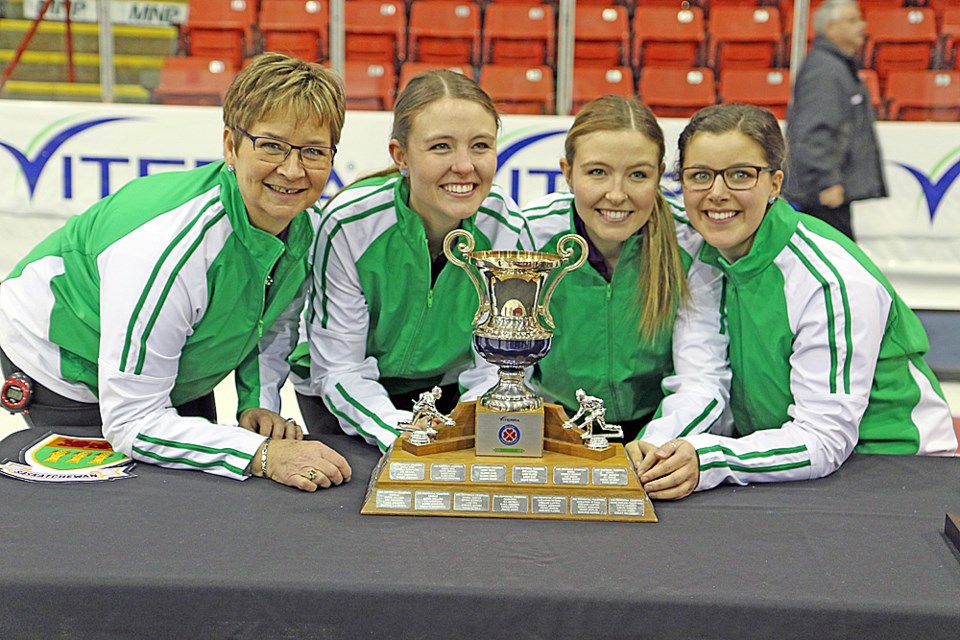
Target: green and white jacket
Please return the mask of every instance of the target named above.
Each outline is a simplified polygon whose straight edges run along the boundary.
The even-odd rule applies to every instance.
[[[296,343],[298,316],[304,304],[312,229],[306,212],[291,221],[286,241],[251,226],[234,175],[219,162],[185,172],[165,173],[134,181],[67,222],[27,255],[0,286],[0,346],[33,379],[62,395],[81,402],[99,402],[105,436],[115,449],[140,460],[172,468],[196,469],[243,480],[252,457],[265,438],[236,426],[212,424],[203,419],[179,417],[173,407],[206,395],[233,371],[237,375],[238,411],[255,406],[279,411],[279,388],[287,374],[286,357]]]
[[[635,420],[654,414],[663,399],[661,380],[673,372],[671,330],[665,331],[653,342],[642,339],[638,329],[642,299],[638,292],[642,235],[636,234],[627,240],[609,282],[588,262],[565,276],[556,289],[550,304],[556,327],[550,353],[534,366],[532,382],[539,391],[570,409],[577,409],[576,390],[580,388],[605,400],[606,418],[611,422]],[[524,207],[524,215],[536,250],[556,252],[556,243],[563,234],[576,232],[574,202],[572,193],[554,193],[534,200]],[[702,237],[694,231],[685,218],[675,216],[675,227],[684,266],[688,268],[703,243]],[[718,400],[711,405],[715,411],[700,418],[705,428],[722,413],[722,402]],[[715,271],[704,266],[701,274],[687,272],[692,286],[702,277],[719,278]],[[691,309],[681,310],[680,341],[691,321]],[[687,416],[689,422],[698,416]]]
[[[472,320],[479,304],[476,290],[461,267],[446,263],[433,285],[431,281],[431,259],[422,220],[409,206],[408,182],[396,176],[365,179],[339,193],[324,209],[318,227],[313,270],[313,289],[305,323],[309,347],[310,379],[296,381],[299,393],[322,397],[347,434],[360,435],[385,451],[398,435],[397,422],[410,418],[411,410],[394,407],[388,396],[459,381],[464,400],[485,392],[495,381],[488,364],[476,362],[472,348]],[[496,185],[475,215],[463,221],[460,227],[474,235],[477,250],[516,250],[522,221],[517,205]],[[302,357],[294,361],[297,370],[306,371]]]
[[[731,265],[706,243],[697,258],[724,274],[713,297],[719,301],[713,310],[721,331],[702,333],[701,342],[727,357],[732,375],[730,391],[730,421],[715,425],[711,434],[694,428],[686,438],[696,447],[700,460],[699,491],[724,483],[740,484],[811,479],[826,476],[838,468],[853,451],[868,453],[953,455],[958,445],[949,410],[938,382],[923,359],[930,346],[921,323],[862,250],[826,223],[796,212],[781,199],[766,214],[749,253]],[[641,437],[658,445],[677,435],[676,425],[654,420]],[[683,365],[668,385],[682,391],[686,380],[696,378],[696,370]]]

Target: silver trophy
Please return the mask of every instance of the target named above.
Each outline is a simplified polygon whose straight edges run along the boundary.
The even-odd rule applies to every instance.
[[[479,404],[484,408],[501,412],[521,412],[539,409],[544,402],[524,382],[524,368],[532,365],[544,357],[551,347],[554,325],[549,309],[550,298],[557,285],[565,274],[579,267],[587,259],[587,243],[577,234],[565,234],[557,243],[558,254],[521,251],[474,251],[475,241],[469,232],[458,229],[447,234],[444,244],[444,252],[449,261],[464,269],[474,285],[479,298],[479,306],[473,320],[474,347],[485,360],[498,367],[499,382],[479,399]],[[454,241],[462,258],[458,257],[452,249]],[[580,247],[580,255],[573,261],[576,246]]]

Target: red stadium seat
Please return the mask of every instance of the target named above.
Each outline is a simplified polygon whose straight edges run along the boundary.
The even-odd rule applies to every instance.
[[[231,61],[189,56],[172,56],[164,59],[158,82],[152,94],[153,102],[161,104],[207,105],[214,106],[222,104],[226,92],[238,69]]]
[[[479,84],[491,97],[501,112],[506,113],[537,114],[554,114],[554,80],[552,70],[546,66],[527,67],[523,66],[489,64],[482,67],[479,78]]]
[[[347,109],[389,111],[393,107],[396,85],[396,76],[391,62],[384,64],[356,61],[346,61],[344,71],[344,80],[346,103]]]
[[[640,73],[638,91],[640,99],[659,117],[690,117],[699,109],[716,103],[715,75],[711,68],[680,69],[676,68],[660,68],[644,67]]]
[[[397,0],[350,0],[344,3],[345,59],[349,61],[365,61],[384,64],[394,61],[401,62],[406,59],[406,16],[404,4]]]
[[[444,68],[452,70],[475,79],[476,75],[474,68],[469,65],[442,65],[434,63],[408,61],[401,66],[398,85],[397,89],[398,95],[413,77],[423,72],[433,69]]]
[[[546,65],[554,65],[555,43],[554,8],[549,5],[518,5],[502,3],[489,5],[486,9],[483,30],[483,61],[501,64]]]
[[[474,64],[479,60],[481,19],[479,5],[469,2],[441,1],[419,1],[412,4],[410,10],[409,35],[410,60],[448,64]]]
[[[607,67],[612,66],[620,66],[629,64],[630,46],[630,28],[627,10],[621,6],[588,6],[578,6],[576,13],[574,53],[574,63],[578,65],[587,65]]]
[[[901,70],[920,70],[929,68],[932,50],[937,38],[936,26],[933,10],[925,8],[875,8],[866,11],[865,16],[867,23],[867,39],[864,59],[865,65],[875,69],[880,76],[882,85],[887,74],[892,71]]]
[[[782,35],[779,11],[774,7],[721,6],[710,10],[707,31],[710,35],[710,64],[720,71],[726,69],[745,69],[768,68],[774,66]]]
[[[704,22],[702,10],[696,6],[685,10],[674,7],[648,6],[637,6],[633,20],[634,45],[633,56],[633,64],[638,70],[643,66],[663,67],[672,66],[684,68],[695,67],[702,58],[702,50],[705,40]]]
[[[879,77],[875,71],[871,69],[862,69],[858,72],[868,89],[873,107],[878,119],[882,119],[886,118],[886,111],[880,87]]]
[[[946,7],[942,16],[940,32],[940,59],[943,67],[960,69],[960,55],[958,55],[958,43],[960,43],[960,2],[957,4]]]
[[[960,71],[945,71],[921,70],[919,71],[894,71],[889,74],[886,86],[886,95],[890,102],[890,120],[913,120],[960,121]]]
[[[605,68],[604,67],[575,67],[573,72],[572,101],[572,110],[575,114],[586,103],[600,96],[610,94],[631,97],[635,94],[632,71],[630,67],[617,67]]]
[[[726,69],[721,71],[719,75],[718,97],[720,103],[741,103],[752,104],[769,109],[780,119],[785,119],[787,107],[790,100],[791,87],[789,70],[770,68],[768,69]]]
[[[281,52],[307,60],[316,61],[326,59],[326,46],[328,27],[328,11],[327,0],[262,0],[259,19],[259,27],[263,37],[263,50]]]
[[[184,41],[184,49],[194,56],[213,58],[227,61],[239,68],[244,57],[253,53],[253,34],[254,26],[257,21],[257,3],[252,0],[190,0],[187,19],[181,30]]]

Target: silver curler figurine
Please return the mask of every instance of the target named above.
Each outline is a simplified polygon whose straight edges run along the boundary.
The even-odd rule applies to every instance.
[[[604,401],[597,397],[586,394],[583,389],[578,389],[575,394],[579,403],[579,408],[572,418],[563,423],[563,428],[568,429],[575,427],[578,420],[583,419],[579,426],[584,432],[581,436],[588,448],[600,451],[609,448],[608,438],[623,438],[622,426],[605,423],[605,408]],[[602,433],[594,433],[595,426]]]
[[[413,407],[413,414],[412,419],[398,422],[398,428],[402,431],[411,433],[411,442],[418,445],[431,443],[438,432],[433,426],[435,421],[444,426],[455,426],[455,421],[448,415],[442,413],[436,408],[436,403],[442,395],[441,387],[435,386],[429,391],[422,392]],[[423,426],[417,426],[422,420]]]

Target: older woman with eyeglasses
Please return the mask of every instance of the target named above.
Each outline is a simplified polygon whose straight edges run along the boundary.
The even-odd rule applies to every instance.
[[[726,104],[699,110],[684,129],[678,141],[683,198],[690,221],[707,243],[696,258],[722,275],[713,294],[695,293],[701,305],[713,304],[714,321],[701,324],[701,339],[689,342],[726,360],[732,375],[712,378],[729,381],[729,421],[683,433],[667,420],[655,420],[627,450],[650,497],[674,499],[724,483],[741,484],[812,479],[826,476],[839,468],[852,452],[891,454],[954,455],[959,445],[941,388],[922,356],[930,348],[922,325],[869,258],[847,237],[823,221],[795,211],[779,197],[785,146],[779,124],[769,111],[750,105]],[[690,358],[681,350],[674,353],[677,374],[663,383],[679,398],[692,397],[686,390],[709,383],[699,371],[711,358]]]
[[[30,252],[0,285],[0,363],[6,382],[5,408],[22,411],[29,426],[109,439],[113,447],[136,460],[172,468],[198,470],[242,480],[253,474],[308,491],[349,480],[352,471],[342,456],[318,441],[305,441],[299,426],[279,416],[279,389],[287,375],[285,359],[296,342],[299,313],[304,305],[313,232],[306,210],[316,202],[328,180],[344,119],[345,104],[340,77],[323,67],[279,54],[263,54],[237,75],[224,98],[223,161],[184,172],[168,173],[137,179],[69,221]],[[212,390],[231,373],[236,373],[239,425],[218,424]]]

